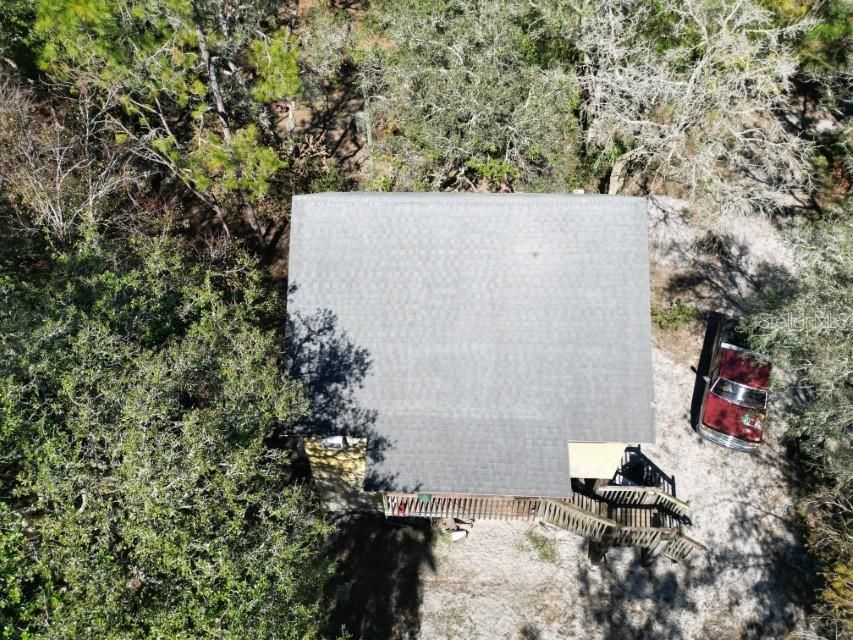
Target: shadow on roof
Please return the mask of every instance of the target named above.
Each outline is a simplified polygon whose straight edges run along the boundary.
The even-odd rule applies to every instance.
[[[359,403],[356,392],[368,374],[372,363],[368,350],[355,344],[339,325],[337,315],[329,309],[317,309],[310,313],[295,311],[288,314],[285,334],[286,368],[289,378],[300,383],[305,410],[290,426],[296,434],[324,437],[338,435],[367,438],[369,464],[364,485],[372,491],[389,490],[394,486],[394,477],[377,474],[371,467],[381,461],[390,443],[375,431],[378,412]],[[291,285],[289,292],[294,293],[296,285]]]
[[[367,438],[368,458],[369,463],[365,479],[365,487],[373,491],[390,490],[394,485],[394,476],[379,475],[373,469],[373,465],[382,461],[390,442],[375,431],[377,415],[375,410],[361,406],[356,397],[356,391],[363,382],[371,366],[369,352],[351,341],[345,331],[339,327],[336,314],[328,309],[318,309],[311,313],[294,312],[288,314],[285,336],[287,372],[290,378],[300,383],[306,411],[291,426],[298,435],[329,436],[338,435]]]

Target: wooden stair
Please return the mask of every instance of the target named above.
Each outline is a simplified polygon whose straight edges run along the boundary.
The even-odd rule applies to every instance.
[[[602,540],[609,530],[619,527],[617,523],[578,506],[569,501],[563,501],[543,499],[537,511],[538,520],[596,540]]]
[[[413,517],[509,520],[535,520],[565,529],[610,546],[636,546],[647,550],[651,558],[661,553],[675,562],[683,562],[692,552],[704,550],[705,546],[683,534],[683,528],[690,523],[690,507],[687,502],[676,497],[674,476],[668,475],[644,455],[638,447],[627,447],[621,465],[610,481],[573,481],[573,492],[570,498],[521,498],[502,496],[482,496],[463,494],[415,494],[393,493],[383,494],[383,510],[387,517]]]
[[[677,516],[690,516],[690,507],[688,503],[676,497],[657,487],[610,485],[596,489],[596,493],[610,504],[629,505],[646,505],[660,508]]]
[[[663,550],[663,554],[675,562],[679,563],[686,559],[693,551],[705,551],[706,547],[697,541],[679,532],[675,537],[667,542],[666,546]]]
[[[665,556],[676,562],[683,562],[693,551],[704,550],[704,546],[682,533],[682,523],[672,509],[662,509],[655,492],[624,491],[610,491],[614,487],[606,486],[591,496],[577,492],[567,499],[520,498],[445,494],[415,494],[389,493],[382,496],[384,514],[389,517],[418,517],[439,518],[452,517],[468,519],[540,521],[598,541],[604,541],[613,546],[635,546],[650,550],[657,548]],[[614,497],[615,502],[607,500]]]

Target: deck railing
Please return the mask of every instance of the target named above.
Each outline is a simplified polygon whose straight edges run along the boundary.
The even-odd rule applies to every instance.
[[[681,533],[683,525],[690,523],[690,505],[675,496],[675,477],[666,474],[642,453],[638,446],[626,448],[622,463],[609,485],[579,483],[570,498],[540,498],[472,495],[466,494],[388,493],[382,495],[384,514],[390,517],[411,517],[522,520],[538,520],[611,545],[631,545],[659,552],[677,562],[681,562],[696,550],[704,550],[704,546]]]
[[[609,531],[620,526],[615,521],[597,515],[564,501],[546,500],[541,501],[537,514],[538,520],[598,540],[602,539]]]
[[[383,495],[383,506],[385,515],[395,517],[429,517],[433,518],[450,517],[477,519],[496,519],[503,520],[518,519],[529,520],[534,519],[540,500],[535,498],[523,498],[445,494],[416,494],[388,493]]]
[[[610,503],[601,496],[597,499],[578,493],[566,499],[523,498],[445,494],[421,494],[387,493],[382,496],[384,514],[389,517],[403,517],[456,518],[540,521],[600,541],[605,540],[613,546],[636,546],[648,549],[663,545],[663,555],[680,563],[696,550],[704,550],[703,545],[682,534],[679,520],[657,511],[656,505],[641,502],[642,497],[638,491],[622,491],[626,489],[644,489],[640,487],[616,487],[613,496],[629,501],[616,505]]]
[[[662,542],[668,531],[663,529],[654,529],[625,527],[621,527],[613,532],[611,541],[614,546],[636,546],[644,548],[651,548]]]
[[[703,551],[707,548],[697,541],[679,532],[675,537],[668,541],[666,546],[663,551],[663,554],[675,562],[682,562],[694,551]]]
[[[617,505],[649,505],[658,506],[678,516],[690,516],[690,504],[674,496],[657,487],[649,486],[606,485],[597,489],[596,493],[609,503]]]

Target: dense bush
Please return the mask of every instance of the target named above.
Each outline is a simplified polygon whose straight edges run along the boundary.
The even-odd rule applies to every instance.
[[[564,191],[577,180],[580,145],[576,110],[580,99],[578,83],[561,59],[565,47],[558,42],[562,25],[531,3],[519,1],[446,0],[426,2],[403,0],[387,0],[373,4],[370,15],[375,33],[359,60],[362,85],[373,135],[371,155],[374,175],[389,175],[396,190],[485,189],[518,188]]]
[[[16,516],[2,511],[0,576],[7,588],[0,607],[9,617],[4,624],[14,638],[25,630],[34,637],[235,637],[313,638],[323,619],[322,589],[331,565],[322,545],[329,529],[303,490],[290,483],[289,453],[267,446],[267,438],[292,417],[294,394],[280,367],[281,339],[273,328],[281,310],[248,260],[238,253],[223,263],[203,262],[164,238],[108,236],[89,225],[61,251],[42,246],[43,254],[30,256],[26,270],[6,263],[0,278],[0,347],[5,356],[0,366],[0,461],[3,500]]]

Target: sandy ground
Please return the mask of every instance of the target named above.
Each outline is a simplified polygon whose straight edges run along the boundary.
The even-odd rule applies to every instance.
[[[757,456],[733,452],[699,440],[688,425],[695,376],[691,370],[701,350],[702,330],[699,326],[678,330],[678,337],[659,332],[655,337],[654,364],[658,443],[643,449],[659,466],[676,478],[678,496],[691,501],[694,524],[687,533],[707,546],[708,552],[690,557],[685,565],[677,565],[662,557],[649,569],[642,567],[635,549],[612,549],[603,565],[593,565],[587,558],[585,540],[568,532],[520,522],[477,522],[467,541],[454,543],[434,542],[435,563],[421,568],[420,638],[563,638],[602,639],[782,638],[804,618],[801,603],[808,595],[809,563],[791,521],[793,499],[783,452],[772,436]],[[727,237],[727,245],[738,249],[732,260],[705,260],[695,241],[708,231],[686,224],[677,203],[668,202],[669,211],[651,208],[651,256],[660,273],[677,274],[697,269],[702,276],[719,276],[737,288],[737,296],[710,288],[700,302],[704,310],[735,308],[762,286],[764,271],[785,280],[793,270],[792,258],[769,221],[749,219],[717,222],[712,231]],[[555,561],[542,561],[526,538],[531,528],[553,541],[558,553]],[[656,279],[657,299],[676,297],[667,278]],[[707,285],[694,277],[693,285],[701,289]]]

